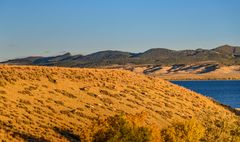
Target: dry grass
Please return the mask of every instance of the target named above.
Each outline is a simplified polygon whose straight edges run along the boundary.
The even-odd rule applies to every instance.
[[[27,141],[31,140],[36,141],[79,141],[82,131],[94,121],[121,113],[131,115],[144,112],[147,113],[146,118],[140,123],[150,127],[154,126],[160,129],[166,128],[175,122],[180,120],[180,122],[194,118],[206,128],[205,138],[209,141],[213,141],[217,139],[230,139],[237,140],[238,138],[232,137],[239,133],[239,128],[237,122],[239,118],[235,113],[204,96],[157,78],[149,77],[122,70],[102,69],[78,69],[51,67],[12,66],[0,66],[0,136],[1,140],[12,141]],[[214,133],[214,137],[209,136]]]

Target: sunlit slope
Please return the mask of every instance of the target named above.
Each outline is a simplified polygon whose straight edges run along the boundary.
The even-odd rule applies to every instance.
[[[160,79],[137,74],[129,71],[104,69],[74,69],[68,68],[46,67],[16,66],[0,66],[0,138],[13,141],[26,140],[39,140],[62,141],[67,141],[66,134],[68,132],[77,136],[83,128],[87,127],[93,120],[112,115],[122,113],[134,114],[144,112],[149,113],[146,122],[148,124],[156,123],[161,128],[165,127],[178,120],[189,119],[193,117],[208,125],[217,120],[226,120],[230,123],[235,120],[235,114],[226,109],[209,99],[196,93],[168,82]]]

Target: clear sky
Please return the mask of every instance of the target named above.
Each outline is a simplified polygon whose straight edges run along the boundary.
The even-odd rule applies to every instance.
[[[43,55],[44,56],[60,54],[67,51],[77,54],[86,54],[106,49],[136,52],[141,52],[151,48],[189,49],[204,48],[213,48],[223,44],[240,45],[240,0],[0,0],[0,60],[18,57]]]

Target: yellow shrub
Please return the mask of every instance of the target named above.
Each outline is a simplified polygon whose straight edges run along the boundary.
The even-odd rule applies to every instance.
[[[193,119],[185,122],[179,123],[175,123],[167,128],[163,130],[162,130],[161,134],[163,139],[163,141],[170,142],[198,142],[204,135],[205,130],[203,126],[195,120]]]
[[[127,120],[125,116],[121,115],[117,115],[109,117],[104,121],[99,121],[97,125],[89,129],[91,134],[87,136],[85,130],[85,137],[83,134],[82,139],[82,140],[86,141],[99,142],[149,142],[151,141],[152,133],[150,128],[146,127],[138,126],[134,123],[131,122]]]

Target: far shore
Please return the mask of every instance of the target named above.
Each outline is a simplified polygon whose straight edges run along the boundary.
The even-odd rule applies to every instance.
[[[240,79],[166,79],[164,80],[171,81],[240,81]]]
[[[223,74],[225,73],[219,74],[200,74],[202,75],[196,74],[189,74],[186,73],[182,74],[165,74],[153,75],[153,76],[162,78],[163,79],[171,81],[189,81],[193,80],[194,82],[194,80],[199,81],[208,81],[223,80],[221,81],[230,80],[236,80],[236,81],[240,80],[240,73],[236,74]]]
[[[240,80],[240,65],[231,65],[233,66],[220,65],[217,67],[211,70],[209,69],[208,64],[195,64],[185,65],[184,67],[166,66],[140,66],[142,67],[136,66],[130,66],[129,68],[125,67],[126,68],[122,67],[122,69],[125,69],[130,70],[137,73],[144,74],[155,77],[159,77],[159,78],[171,81],[198,80]]]

